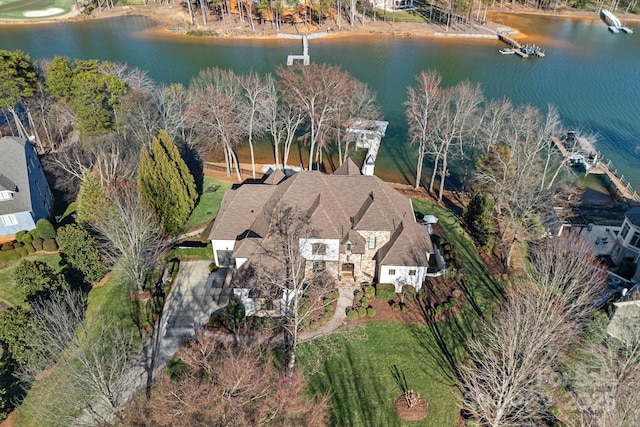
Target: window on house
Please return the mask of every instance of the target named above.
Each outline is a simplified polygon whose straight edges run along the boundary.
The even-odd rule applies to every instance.
[[[626,238],[630,228],[628,223],[625,223],[620,233],[621,239],[624,241]]]
[[[347,242],[346,245],[346,249],[347,251],[351,251],[352,249],[352,244],[351,242]]]
[[[408,275],[411,276],[415,276],[416,274],[416,270],[414,269],[410,270],[409,269]]]
[[[371,249],[375,249],[376,245],[376,237],[374,236],[370,236],[368,240],[368,248]]]
[[[10,200],[13,199],[13,193],[12,191],[4,190],[5,191],[0,191],[0,201]]]
[[[630,244],[630,245],[635,247],[640,248],[640,231],[636,231],[631,239]]]
[[[325,271],[326,267],[326,266],[324,261],[314,261],[313,264],[313,271],[316,272],[320,272]]]
[[[3,215],[0,217],[4,226],[10,226],[15,225],[17,224],[17,220],[15,216],[16,215],[10,214],[8,215]]]
[[[313,243],[312,246],[312,254],[315,255],[325,255],[326,251],[327,245],[322,243]]]
[[[390,269],[389,268],[388,273],[390,276],[394,276],[396,274],[396,270],[394,269]]]

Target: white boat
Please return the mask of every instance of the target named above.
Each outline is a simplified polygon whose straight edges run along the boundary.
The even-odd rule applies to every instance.
[[[502,54],[514,54],[514,51],[510,48],[503,48],[498,51]]]

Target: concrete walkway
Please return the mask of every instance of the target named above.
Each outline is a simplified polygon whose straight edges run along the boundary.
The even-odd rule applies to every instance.
[[[340,295],[337,301],[337,305],[333,317],[323,326],[319,326],[316,330],[300,334],[299,339],[302,342],[312,340],[329,334],[341,326],[345,325],[347,321],[346,314],[346,309],[352,306],[354,295],[354,291],[356,287],[351,288],[339,288]]]

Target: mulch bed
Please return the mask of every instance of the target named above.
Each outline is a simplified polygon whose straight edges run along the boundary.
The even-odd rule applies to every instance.
[[[421,421],[427,416],[428,412],[428,404],[425,399],[421,397],[418,403],[413,406],[414,407],[409,408],[406,402],[404,395],[400,395],[395,401],[394,406],[397,413],[402,420],[407,421]]]

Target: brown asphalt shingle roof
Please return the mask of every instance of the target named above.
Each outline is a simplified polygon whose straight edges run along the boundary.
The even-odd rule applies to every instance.
[[[352,230],[367,231],[394,231],[393,243],[386,245],[383,258],[386,264],[392,261],[401,264],[416,257],[415,253],[422,253],[420,264],[409,265],[426,265],[425,252],[433,252],[429,235],[426,229],[416,224],[411,202],[377,177],[361,175],[351,160],[342,165],[332,176],[316,171],[302,171],[275,184],[247,184],[235,189],[228,190],[224,197],[220,210],[209,235],[210,240],[231,240],[247,234],[258,237],[265,237],[269,231],[272,215],[278,209],[288,209],[305,214],[315,238],[338,239],[343,242],[349,237],[355,245],[353,252],[364,250],[365,240]],[[235,252],[246,254],[256,248],[247,242],[237,247]]]

